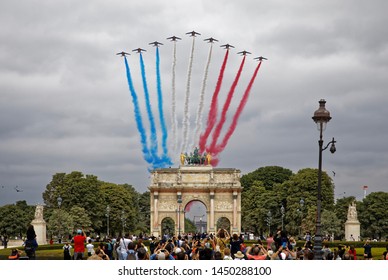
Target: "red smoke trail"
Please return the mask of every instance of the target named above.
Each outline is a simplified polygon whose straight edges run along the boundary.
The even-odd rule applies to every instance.
[[[189,212],[195,201],[190,201],[186,206],[184,210],[185,212]]]
[[[254,82],[261,65],[261,61],[260,61],[253,75],[243,96],[238,107],[231,124],[220,145],[217,145],[217,146],[213,152],[215,157],[221,152],[223,151],[227,144],[237,125],[238,120],[244,108],[249,96],[249,94]],[[212,160],[212,164],[214,167],[218,163],[217,159],[213,159],[215,160]]]
[[[223,79],[224,72],[226,67],[226,64],[228,59],[229,49],[226,52],[222,66],[220,70],[220,72],[216,86],[215,90],[212,97],[211,104],[208,116],[207,123],[207,127],[205,131],[205,133],[201,134],[199,144],[199,148],[201,153],[203,153],[205,149],[206,144],[208,137],[216,122],[217,112],[217,102],[219,91],[220,91]]]
[[[214,150],[219,136],[221,132],[223,126],[226,120],[226,115],[228,110],[234,93],[239,81],[243,68],[245,62],[246,56],[244,56],[234,81],[231,87],[226,100],[224,106],[222,110],[221,117],[215,129],[213,136],[212,142],[210,146],[211,147],[207,149],[212,155]]]

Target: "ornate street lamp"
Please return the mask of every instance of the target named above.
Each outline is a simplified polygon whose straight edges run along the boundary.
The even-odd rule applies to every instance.
[[[299,236],[303,235],[302,234],[302,229],[303,217],[303,213],[304,203],[305,203],[303,199],[304,198],[301,198],[299,203],[300,205],[300,211],[301,219],[299,231]]]
[[[109,238],[109,221],[110,207],[111,206],[107,205],[106,210],[107,224],[107,235]]]
[[[272,215],[271,211],[269,210],[267,214],[267,220],[268,230],[269,228],[268,236],[270,235],[271,231]]]
[[[123,236],[125,232],[126,220],[125,216],[125,212],[123,209],[121,213],[122,228]]]
[[[284,230],[284,221],[285,209],[282,203],[280,210],[281,212],[281,214],[282,218],[281,216],[282,222],[282,230]]]
[[[331,143],[330,152],[334,153],[336,150],[334,137],[323,149],[323,143],[322,136],[327,124],[331,119],[330,112],[326,110],[325,105],[326,101],[322,98],[319,102],[319,108],[314,112],[314,116],[312,118],[317,125],[317,127],[320,133],[320,137],[318,142],[319,144],[319,152],[318,175],[317,200],[317,212],[316,227],[316,231],[314,239],[314,259],[322,259],[322,246],[321,223],[321,203],[322,199],[321,192],[322,170],[322,153]]]
[[[61,205],[63,200],[62,199],[60,195],[57,199],[58,209],[59,213],[58,211],[58,220],[59,224],[58,235],[58,242],[61,243]]]

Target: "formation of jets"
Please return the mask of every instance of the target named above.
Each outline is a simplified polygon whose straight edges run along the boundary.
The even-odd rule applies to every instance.
[[[198,35],[202,35],[196,31],[192,31],[185,34],[190,35],[190,37],[195,37]],[[172,36],[165,39],[176,42],[177,40],[181,40],[181,38],[176,36]],[[203,40],[209,43],[219,42],[218,41],[218,40],[212,37]],[[221,47],[228,50],[235,47],[229,44],[225,44],[220,46]],[[159,45],[163,45],[164,44],[157,41],[153,42],[149,43],[149,45],[153,45],[155,47],[159,47]],[[245,50],[239,52],[236,54],[242,54],[240,55],[245,56],[252,53]],[[140,52],[145,52],[146,50],[141,48],[137,48],[132,50],[133,52],[142,53]],[[258,56],[260,57],[255,57],[254,59],[259,61],[268,60],[268,59],[262,56]],[[116,54],[121,56],[124,57],[127,55],[131,55],[128,53],[123,51]]]

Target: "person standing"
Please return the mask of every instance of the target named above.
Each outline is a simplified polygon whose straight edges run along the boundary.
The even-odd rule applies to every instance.
[[[270,235],[266,238],[267,246],[267,250],[271,250],[272,249],[272,245],[274,241],[273,234],[271,233],[268,234]]]
[[[353,255],[353,259],[356,260],[357,260],[357,255],[356,250],[354,246],[355,245],[351,245],[348,251],[348,252],[352,257]]]
[[[68,242],[63,246],[64,260],[71,260],[71,255],[70,251],[72,248],[72,247]]]
[[[230,254],[233,258],[235,253],[236,254],[239,251],[241,251],[241,246],[244,242],[244,241],[241,234],[240,237],[238,234],[234,233],[230,240]]]
[[[88,257],[92,256],[94,253],[94,245],[92,243],[92,239],[89,239],[86,246]]]
[[[83,229],[79,229],[77,230],[77,234],[74,238],[74,260],[82,260],[84,256],[84,244],[86,239],[86,235]]]
[[[25,242],[24,241],[25,251],[29,259],[35,259],[36,257],[35,253],[36,249],[38,246],[38,244],[36,240],[36,234],[33,225],[29,225],[26,235],[27,236]]]
[[[371,250],[372,248],[370,244],[370,240],[368,239],[367,239],[363,247],[364,247],[364,259],[367,260],[372,260],[372,254]]]
[[[224,250],[227,246],[229,242],[230,236],[227,230],[221,228],[217,233],[215,240],[216,242],[216,251],[220,251],[222,255],[222,259],[223,258]]]

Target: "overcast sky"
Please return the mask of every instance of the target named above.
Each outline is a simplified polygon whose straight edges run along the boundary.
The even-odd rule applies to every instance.
[[[276,165],[296,171],[305,167],[318,168],[318,131],[311,118],[323,97],[332,117],[324,133],[325,144],[335,136],[338,151],[332,155],[328,150],[323,153],[323,167],[334,180],[336,197],[352,195],[362,200],[364,184],[369,187],[368,192],[388,191],[388,131],[386,122],[388,115],[388,36],[387,1],[261,1],[257,0],[239,1],[148,1],[47,1],[18,1],[4,0],[0,6],[0,205],[26,199],[29,204],[43,203],[42,194],[55,173],[77,171],[98,176],[103,181],[132,184],[139,192],[145,192],[150,182],[147,164],[143,158],[124,66],[123,58],[115,55],[119,51],[132,52],[128,60],[140,103],[145,127],[149,126],[145,108],[139,68],[139,56],[131,51],[139,47],[148,50],[143,55],[148,80],[153,112],[157,120],[157,98],[155,86],[155,49],[147,43],[157,40],[165,44],[160,49],[164,111],[171,149],[171,92],[173,44],[165,38],[175,35],[183,39],[177,43],[177,64],[176,85],[179,134],[182,130],[183,108],[192,38],[184,33],[194,30],[202,34],[196,37],[190,93],[190,134],[193,130],[209,46],[203,39],[214,37],[220,41],[214,44],[205,97],[205,120],[225,51],[219,45],[228,43],[232,45],[219,102],[221,108],[242,58],[236,53],[245,49],[250,52],[228,114],[228,123],[257,64],[252,58],[262,55],[269,58],[262,65],[236,129],[220,159],[219,167],[237,167],[244,174],[263,166]],[[171,155],[177,167],[179,155]],[[16,193],[15,186],[24,191]]]

